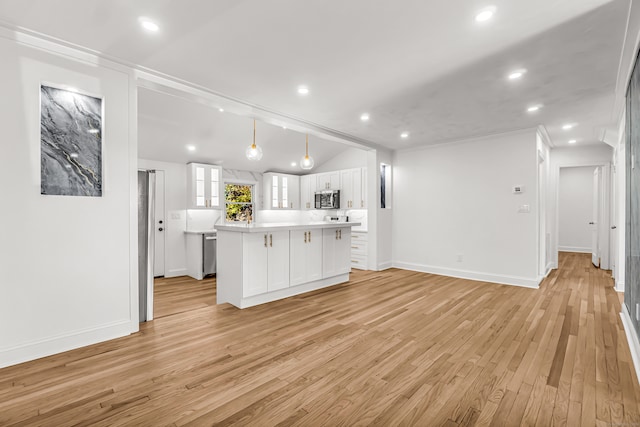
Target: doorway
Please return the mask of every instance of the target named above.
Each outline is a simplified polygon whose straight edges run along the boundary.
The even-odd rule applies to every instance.
[[[609,173],[609,167],[602,165],[560,167],[558,179],[558,252],[590,253],[594,267],[609,269],[608,197],[606,173]]]

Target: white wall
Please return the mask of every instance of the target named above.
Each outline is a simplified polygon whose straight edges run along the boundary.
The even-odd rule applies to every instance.
[[[27,43],[47,44],[23,35],[19,44],[11,40],[16,34],[0,29],[0,94],[0,110],[3,154],[0,158],[0,182],[2,186],[0,252],[0,367],[6,366],[125,335],[138,329],[137,292],[137,225],[135,209],[136,197],[136,151],[135,128],[136,104],[133,78],[129,72],[106,61],[87,57],[91,62],[71,60],[66,48],[51,46],[68,54],[64,56],[29,47]],[[44,196],[40,194],[40,82],[73,86],[85,92],[104,96],[103,171],[103,197]]]
[[[539,283],[537,268],[537,192],[536,129],[413,150],[397,151],[394,162],[393,241],[393,264],[397,267],[467,278],[534,287]],[[525,190],[524,194],[514,195],[511,188],[515,185],[523,185]],[[529,205],[531,213],[517,213],[521,205]]]
[[[552,259],[552,264],[553,268],[557,268],[558,264],[558,250],[559,246],[558,241],[559,234],[558,221],[558,186],[560,169],[564,167],[574,167],[606,165],[602,172],[605,176],[610,169],[609,166],[612,156],[612,148],[603,143],[599,145],[582,147],[578,146],[562,148],[553,148],[550,153],[550,161],[549,190],[547,199],[548,225],[548,231],[551,237],[550,252]],[[608,240],[607,238],[605,244],[606,250],[606,254],[603,258],[608,265]],[[605,188],[607,198],[610,192],[610,188]],[[605,182],[610,179],[607,176]]]
[[[559,184],[559,251],[591,253],[592,228],[589,224],[593,219],[593,200],[594,196],[593,179],[595,167],[568,167],[560,169]]]
[[[355,168],[367,167],[367,150],[365,150],[353,147],[349,147],[344,151],[340,153],[333,158],[320,165],[313,169],[312,173],[320,173]]]
[[[164,171],[165,187],[165,261],[165,277],[174,277],[187,274],[186,247],[185,231],[187,222],[187,199],[186,195],[187,177],[187,168],[185,164],[139,159],[138,164],[139,169],[151,169]]]

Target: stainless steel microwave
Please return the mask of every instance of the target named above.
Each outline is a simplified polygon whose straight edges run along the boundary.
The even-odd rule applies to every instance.
[[[315,209],[340,209],[340,190],[324,190],[326,191],[316,192],[315,195]]]

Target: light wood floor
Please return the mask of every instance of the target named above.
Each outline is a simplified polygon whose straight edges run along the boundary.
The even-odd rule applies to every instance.
[[[492,425],[562,425],[573,426],[638,425],[640,393],[620,319],[620,301],[607,274],[590,266],[589,255],[561,254],[560,267],[536,290],[469,281],[406,271],[354,272],[348,284],[241,311],[228,305],[214,306],[215,279],[200,283],[182,278],[162,281],[157,285],[157,319],[143,326],[140,334],[0,370],[0,425],[165,426],[229,424],[264,426],[413,425],[421,426]]]

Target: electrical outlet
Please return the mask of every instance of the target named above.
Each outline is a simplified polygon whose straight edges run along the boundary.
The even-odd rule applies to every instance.
[[[457,262],[463,262],[463,254],[458,254],[457,257]]]

